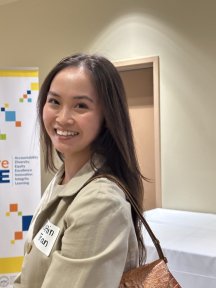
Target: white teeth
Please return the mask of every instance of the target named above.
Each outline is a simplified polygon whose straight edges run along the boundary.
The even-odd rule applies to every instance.
[[[70,131],[66,131],[58,130],[57,128],[56,132],[58,135],[63,136],[72,136],[79,135],[77,134],[79,133]]]

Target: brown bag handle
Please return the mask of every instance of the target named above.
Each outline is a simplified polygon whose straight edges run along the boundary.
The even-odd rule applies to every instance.
[[[129,201],[132,206],[139,217],[141,221],[146,229],[157,251],[159,258],[165,261],[166,264],[167,262],[167,258],[165,257],[161,247],[159,241],[154,234],[149,225],[143,216],[140,210],[137,205],[132,196],[126,188],[115,176],[108,174],[99,174],[101,175],[96,175],[89,179],[84,185],[84,186],[88,184],[95,179],[100,178],[106,178],[112,181],[118,185],[124,192],[127,197],[126,197]]]

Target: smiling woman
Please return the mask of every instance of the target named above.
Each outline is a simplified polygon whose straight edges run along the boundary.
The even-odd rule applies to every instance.
[[[101,105],[95,88],[88,74],[83,67],[69,67],[60,71],[54,78],[51,84],[43,110],[43,120],[45,128],[51,140],[54,147],[64,158],[65,171],[63,183],[68,182],[73,176],[88,160],[91,154],[91,144],[100,132],[104,118]],[[75,162],[80,164],[73,166]]]
[[[145,254],[140,222],[134,209],[126,199],[124,192],[108,175],[112,175],[127,187],[138,207],[142,210],[143,196],[142,176],[138,166],[134,147],[132,131],[124,88],[121,78],[113,64],[103,56],[78,54],[64,58],[50,71],[41,87],[38,100],[38,114],[41,130],[41,137],[44,149],[46,167],[50,170],[55,170],[53,151],[56,151],[62,162],[62,166],[56,174],[44,193],[38,208],[31,224],[26,245],[27,248],[22,271],[15,281],[14,287],[51,288],[64,287],[89,288],[118,288],[123,273],[143,262]]]

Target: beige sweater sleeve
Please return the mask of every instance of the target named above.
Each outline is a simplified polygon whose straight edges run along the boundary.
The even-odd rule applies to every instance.
[[[55,251],[53,255],[52,261],[41,288],[73,287],[74,288],[117,288],[126,264],[126,260],[128,256],[128,246],[132,225],[130,210],[130,206],[120,194],[115,192],[109,185],[105,189],[97,184],[95,188],[93,184],[78,194],[65,217],[65,221],[66,229],[62,239],[62,246],[61,251]]]

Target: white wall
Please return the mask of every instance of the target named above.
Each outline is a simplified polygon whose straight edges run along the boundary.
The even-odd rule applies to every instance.
[[[216,19],[215,14],[216,4],[214,0],[184,0],[180,1],[172,0],[115,0],[111,1],[95,0],[88,1],[80,0],[18,0],[5,5],[0,5],[0,66],[38,66],[40,70],[40,77],[41,81],[52,66],[62,57],[78,51],[91,52],[98,52],[108,57],[112,60],[119,60],[159,55],[160,59],[161,111],[161,133],[162,191],[163,207],[179,209],[212,212],[216,212],[216,133],[215,129],[216,117],[216,97],[215,93],[216,71]]]

